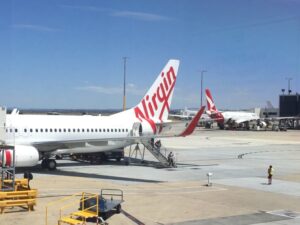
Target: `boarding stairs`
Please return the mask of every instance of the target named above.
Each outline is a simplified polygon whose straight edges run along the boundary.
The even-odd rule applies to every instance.
[[[166,148],[162,146],[160,148],[154,147],[156,146],[152,144],[150,140],[146,140],[142,142],[142,143],[149,152],[160,162],[163,167],[171,167],[168,160],[167,155],[167,150]]]

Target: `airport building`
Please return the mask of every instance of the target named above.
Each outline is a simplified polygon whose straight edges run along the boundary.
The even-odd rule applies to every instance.
[[[296,117],[300,116],[300,96],[297,92],[296,94],[282,95],[279,96],[279,113],[280,117]]]

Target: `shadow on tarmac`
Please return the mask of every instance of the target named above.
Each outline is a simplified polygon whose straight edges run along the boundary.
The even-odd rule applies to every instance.
[[[60,170],[60,167],[67,167],[86,166],[84,167],[95,166],[87,163],[81,163],[75,162],[73,163],[58,163],[58,169],[54,171],[50,171],[46,169],[42,169],[40,165],[34,166],[36,167],[20,168],[16,168],[16,174],[24,174],[24,172],[28,172],[39,174],[44,174],[55,175],[64,176],[79,177],[90,178],[106,180],[112,180],[121,181],[134,182],[155,183],[160,183],[163,181],[145,179],[141,179],[125,177],[113,176],[96,174],[94,173],[87,173],[75,171],[68,171]],[[116,163],[118,162],[113,162]],[[105,164],[108,165],[110,164]]]

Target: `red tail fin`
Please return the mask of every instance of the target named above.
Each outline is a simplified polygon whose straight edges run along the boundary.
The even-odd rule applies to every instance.
[[[205,92],[206,92],[207,106],[209,112],[213,113],[217,113],[218,111],[214,103],[211,93],[209,89],[206,89]]]
[[[186,128],[179,136],[183,136],[184,137],[189,135],[193,133],[194,129],[195,129],[197,124],[198,124],[199,120],[201,117],[204,111],[205,107],[206,106],[202,106],[200,109],[191,121]]]

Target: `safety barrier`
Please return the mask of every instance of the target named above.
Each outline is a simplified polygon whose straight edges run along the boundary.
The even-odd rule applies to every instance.
[[[36,204],[37,190],[33,189],[34,190],[14,191],[4,192],[0,192],[0,210],[1,214],[4,212],[5,208],[18,206],[19,207],[27,207],[28,211],[33,211]]]
[[[82,225],[86,224],[86,220],[89,218],[96,218],[98,221],[98,213],[99,215],[98,208],[99,203],[98,200],[98,194],[94,194],[82,192],[83,193],[77,193],[67,197],[48,203],[46,207],[46,218],[45,224],[48,225],[48,217],[49,209],[52,205],[56,209],[59,208],[59,213],[59,217],[58,224],[60,225],[66,223],[66,224],[75,225],[82,224]],[[92,198],[96,199],[95,204],[88,206],[90,207],[85,207],[84,202],[85,201]],[[78,208],[79,204],[81,206],[80,209],[72,212],[73,208],[79,209]],[[59,205],[63,205],[60,209]],[[72,211],[70,212],[66,212],[67,210]]]

